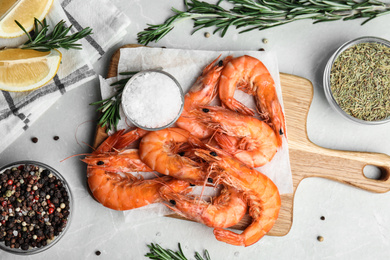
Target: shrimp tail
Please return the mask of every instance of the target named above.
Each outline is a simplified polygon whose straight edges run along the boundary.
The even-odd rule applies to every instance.
[[[206,66],[202,72],[202,75],[205,75],[213,70],[215,70],[215,64],[221,56],[222,54],[219,55],[219,56],[208,65]]]
[[[140,128],[135,129],[125,133],[125,129],[119,130],[110,136],[106,138],[106,139],[94,152],[94,154],[98,154],[106,152],[111,151],[114,149],[120,150],[125,148],[148,133],[148,131]]]
[[[112,135],[106,138],[104,142],[92,153],[97,154],[98,154],[110,151],[114,148],[118,141],[121,137],[125,130],[123,129],[116,132]]]
[[[254,116],[255,114],[254,110],[247,107],[243,104],[237,100],[233,98],[230,98],[227,102],[223,103],[222,102],[222,107],[233,110],[234,111],[244,115]],[[228,104],[230,105],[227,105]]]
[[[232,245],[241,246],[245,245],[244,240],[244,236],[240,235],[228,230],[225,230],[221,228],[215,228],[213,232],[216,239],[222,242],[224,242]]]
[[[146,135],[149,131],[140,128],[136,128],[136,129],[130,131],[120,136],[119,140],[116,143],[114,147],[119,150],[125,148],[137,140],[141,138]]]
[[[230,154],[234,155],[234,153],[237,149],[235,148],[238,146],[238,142],[237,138],[221,133],[217,133],[214,137],[217,142],[222,148],[224,150]]]
[[[208,105],[214,100],[218,93],[218,89],[220,76],[223,68],[232,58],[232,56],[229,56],[224,59],[217,62],[221,55],[204,68],[201,75],[197,79],[189,91],[185,96],[184,107],[182,114],[177,121],[177,126],[191,132],[191,134],[199,138],[206,138],[212,135],[213,131],[204,126],[202,123],[198,122],[196,118],[192,115],[191,111],[195,108],[202,105]]]
[[[217,240],[230,244],[240,246],[249,246],[255,243],[261,239],[273,226],[277,217],[279,210],[277,210],[271,213],[276,213],[276,217],[272,215],[272,218],[267,218],[267,216],[261,216],[257,218],[240,234],[235,233],[231,231],[218,228],[214,229],[214,234]],[[253,217],[254,214],[248,213]],[[250,211],[254,209],[250,207]],[[268,213],[261,213],[264,214]]]

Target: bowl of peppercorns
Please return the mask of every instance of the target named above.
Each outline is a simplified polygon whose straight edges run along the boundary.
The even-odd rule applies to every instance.
[[[62,238],[69,226],[72,213],[72,195],[68,184],[58,171],[47,165],[36,161],[20,161],[0,167],[0,249],[17,254],[26,255],[39,253],[51,247],[55,244]]]

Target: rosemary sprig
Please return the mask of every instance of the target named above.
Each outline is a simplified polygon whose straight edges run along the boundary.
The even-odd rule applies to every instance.
[[[147,24],[149,27],[138,33],[137,39],[140,44],[146,45],[150,42],[157,42],[171,31],[177,23],[189,19],[193,20],[194,33],[202,28],[215,27],[213,34],[220,32],[221,38],[225,35],[229,27],[247,28],[239,32],[242,33],[254,30],[263,30],[295,21],[305,19],[313,19],[314,23],[339,20],[351,20],[361,18],[365,19],[362,23],[362,25],[375,18],[390,13],[390,5],[377,0],[268,0],[219,0],[217,4],[211,4],[203,1],[195,0],[184,0],[186,10],[182,11],[172,8],[172,10],[175,14],[167,19],[164,23],[156,25]],[[227,2],[234,6],[230,9],[223,8],[221,4]]]
[[[151,243],[151,245],[146,245],[150,248],[150,252],[144,255],[150,259],[165,260],[188,260],[185,256],[181,248],[180,242],[178,245],[179,249],[179,251],[174,251],[170,249],[165,249],[160,246],[161,245]],[[211,260],[210,256],[207,250],[204,250],[204,258],[197,252],[195,252],[195,259],[198,260]]]
[[[98,119],[98,124],[102,127],[108,126],[107,127],[106,131],[112,130],[116,130],[116,126],[121,118],[120,115],[120,108],[122,97],[123,90],[125,86],[128,81],[134,74],[139,73],[137,71],[129,72],[118,73],[121,75],[130,75],[130,77],[122,79],[111,84],[115,89],[115,93],[110,97],[106,99],[91,103],[90,105],[98,105],[97,111],[101,111]]]
[[[32,32],[28,33],[25,29],[19,22],[15,20],[15,22],[24,32],[27,36],[29,40],[18,48],[25,49],[33,49],[38,51],[42,51],[46,52],[56,48],[73,49],[81,49],[81,44],[75,42],[81,39],[91,34],[92,34],[92,29],[88,27],[80,31],[73,34],[68,35],[72,27],[72,25],[68,27],[65,25],[65,21],[61,21],[56,25],[51,33],[49,33],[49,25],[47,24],[45,18],[42,22],[35,18],[34,19],[34,28]]]

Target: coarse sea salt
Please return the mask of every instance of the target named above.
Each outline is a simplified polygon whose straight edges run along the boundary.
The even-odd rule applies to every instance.
[[[171,77],[164,73],[155,71],[145,71],[133,77],[129,82],[125,88],[122,95],[122,107],[127,117],[135,124],[140,127],[151,129],[154,129],[164,127],[170,124],[177,119],[181,111],[183,103],[183,97],[180,87]]]

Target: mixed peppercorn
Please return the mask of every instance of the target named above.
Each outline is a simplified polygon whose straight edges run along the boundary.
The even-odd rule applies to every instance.
[[[70,215],[69,195],[61,180],[47,169],[43,169],[34,165],[22,165],[6,170],[0,174],[0,242],[11,248],[19,248],[26,251],[30,248],[40,248],[48,244],[57,236],[61,233],[67,224],[69,213]]]

